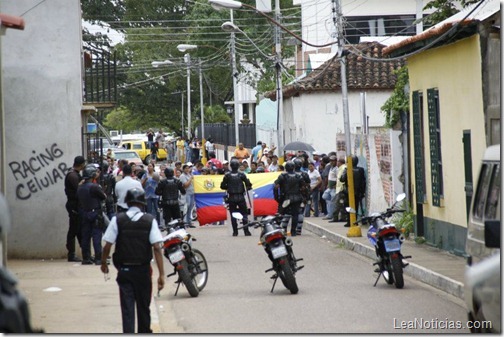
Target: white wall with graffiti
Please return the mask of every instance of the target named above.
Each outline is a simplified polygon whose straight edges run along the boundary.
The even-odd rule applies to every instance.
[[[2,49],[3,97],[5,116],[5,136],[6,162],[0,164],[5,173],[7,181],[5,193],[11,214],[12,228],[8,236],[8,257],[38,258],[61,257],[66,256],[65,244],[69,218],[65,209],[64,177],[75,156],[81,154],[81,117],[82,99],[81,54],[81,13],[79,1],[55,0],[41,2],[37,0],[2,0],[0,7],[2,13],[24,17],[25,30],[10,31],[1,38]]]

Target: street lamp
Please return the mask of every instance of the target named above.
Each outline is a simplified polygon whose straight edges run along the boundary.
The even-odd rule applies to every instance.
[[[150,64],[155,68],[156,68],[162,65],[165,65],[172,64],[174,63],[168,60],[164,60],[166,61],[154,61]]]
[[[187,65],[187,120],[188,127],[187,131],[187,135],[188,141],[191,141],[191,98],[190,77],[190,56],[187,52],[184,56],[184,60]]]

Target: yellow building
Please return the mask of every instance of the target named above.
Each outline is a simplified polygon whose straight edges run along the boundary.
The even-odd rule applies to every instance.
[[[478,167],[487,146],[500,143],[500,8],[498,0],[488,0],[469,7],[452,17],[415,36],[387,48],[384,52],[393,57],[402,56],[406,57],[409,74],[410,106],[409,121],[411,198],[415,214],[415,232],[417,236],[424,236],[428,243],[457,254],[464,254],[468,217],[473,188],[473,182],[477,181]]]

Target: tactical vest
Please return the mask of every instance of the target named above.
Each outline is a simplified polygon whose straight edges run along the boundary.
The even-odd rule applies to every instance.
[[[295,173],[283,173],[284,181],[284,191],[283,191],[287,199],[288,199],[294,202],[301,201],[302,199],[300,191],[300,184],[302,180],[301,176]]]
[[[227,174],[228,178],[228,186],[227,190],[228,194],[232,195],[233,194],[243,194],[245,191],[244,182],[242,178],[242,173],[236,172],[231,173]]]
[[[101,207],[101,200],[97,198],[91,196],[91,188],[96,185],[97,188],[99,186],[91,182],[87,182],[78,187],[77,194],[79,203],[79,207],[85,211],[89,211],[94,209],[96,210]]]
[[[137,221],[132,221],[125,212],[117,214],[117,223],[118,233],[115,250],[113,257],[114,265],[117,267],[127,265],[149,265],[153,256],[152,251],[152,245],[149,239],[153,219],[153,216],[149,214],[145,214]]]
[[[171,179],[167,179],[162,182],[163,186],[162,193],[162,201],[167,204],[178,204],[179,191],[179,187],[178,180],[174,178],[169,178]]]

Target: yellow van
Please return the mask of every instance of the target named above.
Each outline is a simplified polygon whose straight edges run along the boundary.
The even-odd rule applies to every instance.
[[[137,140],[130,140],[128,141],[124,141],[118,146],[128,150],[132,150],[138,153],[143,162],[147,165],[151,158],[151,152],[149,147],[147,141]],[[157,161],[166,160],[167,158],[167,153],[165,149],[160,147],[158,150],[158,154]]]
[[[469,216],[466,245],[466,252],[468,256],[468,263],[465,274],[464,294],[468,311],[468,318],[470,326],[472,332],[501,332],[501,273],[500,269],[501,221],[501,214],[500,197],[501,193],[500,150],[500,145],[488,147],[485,153],[481,165],[476,191],[473,198]]]

